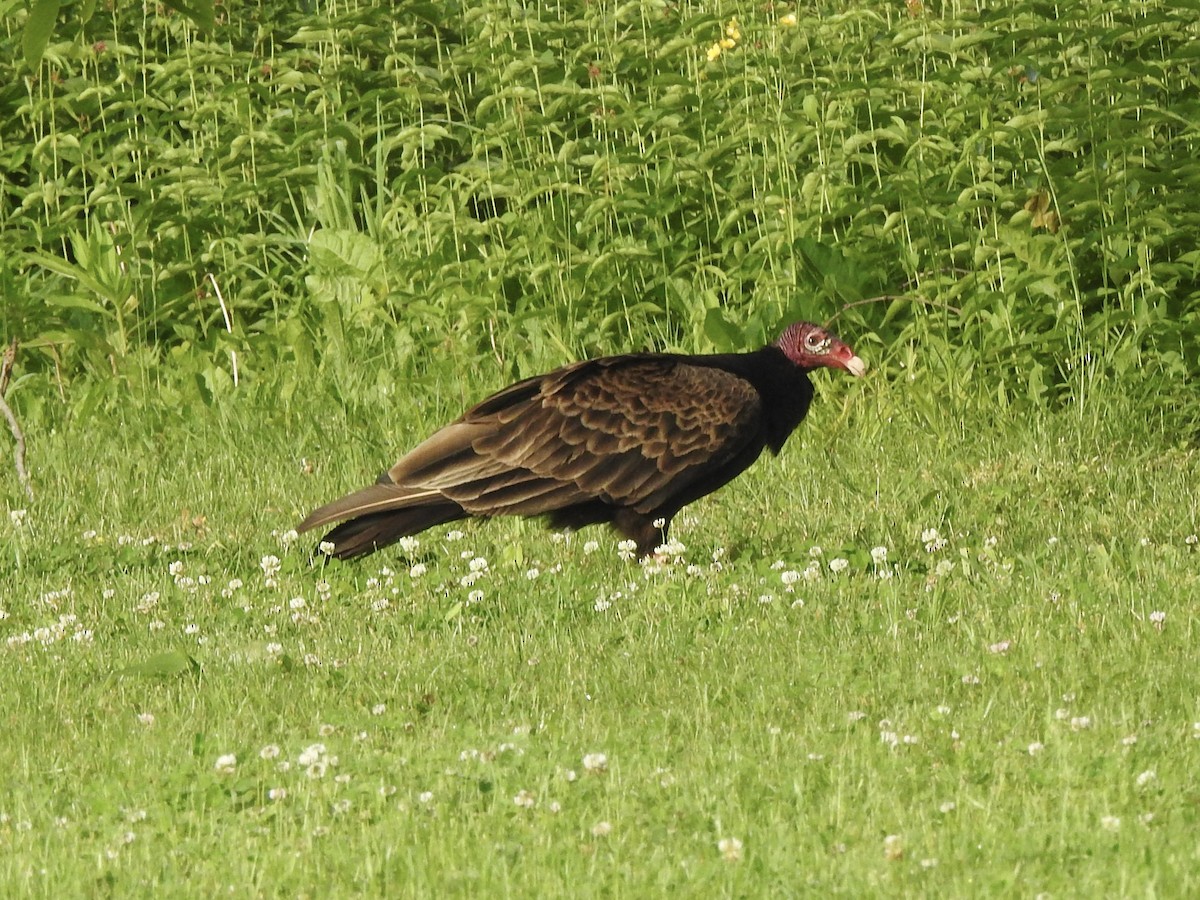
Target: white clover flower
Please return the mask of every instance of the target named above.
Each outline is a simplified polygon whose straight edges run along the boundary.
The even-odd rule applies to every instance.
[[[788,570],[781,572],[780,579],[783,585],[789,589],[801,579],[801,574],[794,570]]]
[[[1079,731],[1089,729],[1092,724],[1090,717],[1086,716],[1079,716],[1070,718],[1070,726],[1073,731]]]
[[[1189,534],[1185,539],[1185,544],[1189,546],[1197,546],[1200,542],[1200,537],[1196,534]]]
[[[468,605],[473,605],[482,602],[484,598],[484,594],[482,590],[475,589],[471,591],[468,595],[467,601]]]
[[[10,521],[14,529],[20,529],[23,525],[27,516],[27,509],[14,509],[9,512]]]
[[[596,837],[604,837],[610,834],[612,830],[612,824],[606,821],[601,821],[594,825],[591,830],[592,835]]]
[[[540,570],[536,567],[532,567],[526,571],[525,576],[528,580],[535,580],[541,575]]]
[[[861,711],[851,711],[847,717],[849,723],[853,724],[866,718],[867,714]]]
[[[137,714],[137,721],[142,725],[148,727],[155,725],[155,717],[152,713],[146,712]]]
[[[398,544],[402,551],[409,555],[414,553],[420,548],[420,542],[418,538],[414,536],[406,536],[399,539]]]
[[[607,770],[608,760],[606,754],[599,752],[586,754],[583,758],[583,764],[585,771],[591,774],[601,774]]]
[[[416,579],[426,574],[427,568],[425,564],[421,563],[416,563],[411,566],[409,573],[410,578]]]
[[[237,758],[235,754],[225,754],[218,757],[214,767],[219,774],[231,774],[236,770],[237,762]]]
[[[675,538],[673,536],[665,543],[656,548],[656,553],[678,558],[683,556],[686,551],[686,546]]]
[[[822,556],[824,552],[820,546],[813,545],[808,551],[810,558],[816,558]]]
[[[289,547],[297,541],[299,535],[295,529],[289,529],[281,534],[279,537],[280,544],[285,548]]]
[[[939,805],[939,811],[943,814],[948,814],[956,809],[956,803],[953,801],[946,801]]]
[[[624,561],[629,561],[633,559],[636,553],[636,541],[626,539],[618,542],[617,546],[619,558]]]
[[[992,644],[988,646],[988,651],[993,654],[1005,654],[1011,648],[1011,641],[1007,640],[1003,640]]]
[[[660,517],[653,520],[652,524],[654,528],[660,530],[664,528],[666,524],[666,518]]]
[[[892,834],[886,836],[884,840],[884,856],[887,861],[896,861],[904,857],[903,839],[898,835]]]
[[[454,529],[446,533],[446,540],[449,542],[456,542],[464,538],[464,533],[460,530]]]
[[[888,554],[887,547],[882,545],[871,548],[870,555],[873,563],[878,566],[886,563]]]
[[[739,861],[742,857],[743,849],[743,844],[741,840],[735,837],[724,837],[719,840],[717,845],[719,851],[724,859],[731,862]]]
[[[1165,611],[1152,611],[1149,616],[1149,620],[1157,630],[1161,631],[1165,625],[1166,615]]]
[[[1103,830],[1110,832],[1115,832],[1119,831],[1121,824],[1121,818],[1110,815],[1101,816],[1100,825]]]
[[[271,801],[278,802],[284,800],[288,795],[287,789],[282,787],[277,787],[268,789],[267,796]]]
[[[264,760],[271,760],[279,757],[281,753],[281,750],[279,746],[274,744],[263,745],[259,752],[260,758]]]
[[[1153,770],[1147,770],[1142,772],[1136,777],[1135,782],[1136,786],[1140,788],[1144,787],[1152,783],[1157,780],[1156,772]]]
[[[482,557],[473,557],[468,564],[469,570],[474,573],[482,574],[489,572],[489,565],[487,559]]]
[[[600,546],[597,540],[588,540],[583,547],[583,552],[586,554],[590,554],[596,552]]]
[[[949,575],[955,569],[955,563],[947,559],[941,559],[935,567],[934,573],[937,578],[943,578]]]
[[[849,566],[849,562],[847,559],[838,557],[830,560],[828,565],[831,572],[838,574],[846,570]]]
[[[527,809],[533,808],[537,802],[534,794],[522,788],[514,798],[514,804],[519,807]]]
[[[325,757],[327,753],[326,745],[322,743],[317,743],[311,745],[301,752],[297,760],[298,764],[302,766],[309,766]]]

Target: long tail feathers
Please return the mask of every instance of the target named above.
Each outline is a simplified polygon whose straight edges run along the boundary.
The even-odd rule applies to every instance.
[[[339,525],[326,534],[324,540],[334,543],[333,556],[344,560],[366,555],[394,543],[404,537],[419,533],[430,527],[463,518],[465,514],[461,507],[451,501],[438,504],[411,508],[403,510],[372,513],[356,517]]]
[[[324,540],[334,544],[332,555],[340,559],[349,559],[368,554],[433,526],[465,517],[467,513],[459,504],[432,490],[416,490],[391,484],[376,484],[352,493],[315,510],[296,527],[301,532],[336,522],[343,522],[326,534]]]

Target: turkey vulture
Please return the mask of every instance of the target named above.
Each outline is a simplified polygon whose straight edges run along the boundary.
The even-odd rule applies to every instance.
[[[776,454],[807,412],[814,393],[807,372],[822,366],[844,369],[859,377],[867,366],[844,342],[818,325],[802,322],[790,325],[774,343],[754,352],[716,355],[629,354],[584,361],[515,384],[487,398],[413,449],[369,486],[315,510],[296,527],[299,532],[341,521],[326,536],[335,557],[351,560],[431,527],[472,516],[548,515],[551,526],[576,528],[605,522],[636,543],[638,556],[647,556],[665,541],[670,520],[682,507],[726,484],[750,465],[767,446]]]

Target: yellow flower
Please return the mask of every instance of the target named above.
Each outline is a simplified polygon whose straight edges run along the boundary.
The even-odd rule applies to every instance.
[[[782,26],[788,28],[796,27],[797,23],[797,16],[793,13],[788,13],[779,18],[779,24]]]
[[[728,38],[723,38],[719,43],[720,47],[727,50],[732,49],[736,47],[736,41],[732,39]]]
[[[731,18],[725,29],[726,36],[735,42],[741,40],[741,35],[740,28],[737,22],[736,18]]]
[[[707,50],[707,58],[709,62],[715,61],[722,54],[722,48],[719,43],[715,43]]]

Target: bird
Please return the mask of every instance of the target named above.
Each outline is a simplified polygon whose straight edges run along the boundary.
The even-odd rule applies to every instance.
[[[806,415],[815,392],[808,374],[819,367],[839,368],[861,378],[868,365],[830,331],[809,321],[788,325],[774,342],[751,352],[714,354],[632,353],[582,361],[515,383],[483,400],[411,450],[370,485],[316,509],[295,527],[299,533],[336,523],[320,545],[328,555],[345,560],[361,557],[435,526],[471,517],[546,516],[551,527],[572,530],[605,522],[635,544],[638,557],[649,557],[666,542],[671,520],[683,507],[723,486],[749,467],[768,447],[775,455]]]

